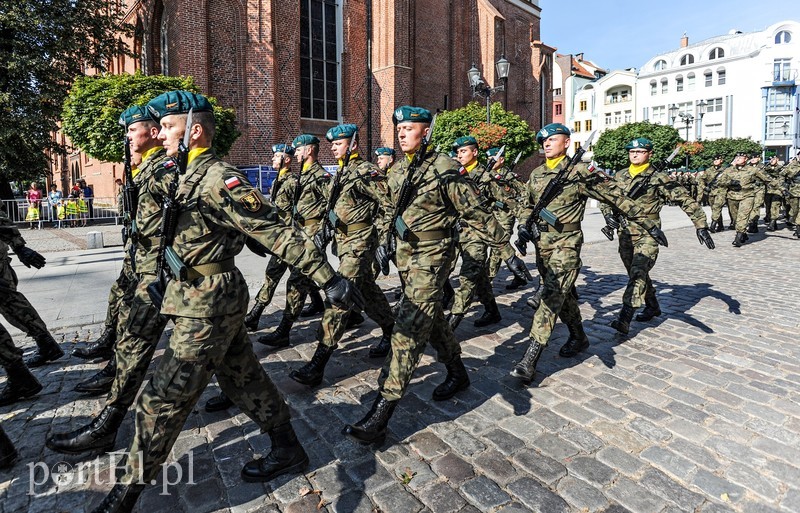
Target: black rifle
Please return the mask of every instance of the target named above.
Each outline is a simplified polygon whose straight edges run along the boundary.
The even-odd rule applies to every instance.
[[[413,181],[414,175],[423,162],[427,155],[428,146],[431,140],[434,131],[437,115],[434,115],[429,128],[427,136],[422,139],[420,146],[412,159],[401,187],[387,236],[387,251],[390,258],[394,258],[396,250],[396,244],[395,235],[403,241],[408,241],[411,233],[409,228],[402,218],[402,215],[413,199],[416,186]],[[385,275],[388,275],[388,268],[383,270]]]
[[[703,188],[703,195],[701,198],[701,202],[705,203],[709,203],[709,196],[711,192],[716,184],[719,178],[723,173],[727,166],[721,168],[714,178]]]
[[[135,273],[135,258],[137,235],[138,235],[135,222],[136,212],[138,202],[139,186],[134,183],[131,158],[130,140],[126,134],[124,138],[124,175],[125,181],[123,187],[123,245],[125,245],[129,236],[132,240],[133,244],[131,244],[129,249],[132,269]]]
[[[576,164],[580,162],[582,157],[596,135],[596,130],[591,132],[585,143],[576,151],[574,156],[569,160],[568,164],[561,169],[552,180],[548,183],[534,207],[532,212],[525,223],[525,227],[529,233],[539,233],[533,231],[533,226],[543,220],[558,230],[560,230],[562,225],[558,218],[546,208],[552,201],[562,193],[567,178]],[[515,244],[523,255],[527,253],[527,241],[518,238]],[[539,238],[534,235],[534,242]]]
[[[476,183],[481,195],[488,204],[498,208],[504,208],[505,204],[496,200],[490,193],[488,184],[484,182],[485,183]],[[485,173],[493,173],[493,169],[499,159],[504,155],[506,146],[504,145],[498,150],[497,154],[488,159],[485,166]]]
[[[180,178],[187,170],[191,126],[192,128],[193,109],[190,109],[187,116],[185,132],[183,140],[179,143],[178,152],[176,157],[177,169],[168,187],[168,194],[162,206],[161,234],[157,259],[157,281],[149,285],[147,291],[154,305],[160,309],[167,285],[171,278],[176,278],[185,282],[188,278],[188,269],[172,247],[176,231],[180,205],[177,199],[177,192]]]
[[[351,138],[347,149],[340,166],[335,176],[325,213],[322,221],[323,225],[320,234],[319,241],[321,245],[318,249],[323,250],[333,238],[335,230],[340,223],[339,219],[334,210],[342,189],[343,184],[341,183],[342,177],[350,161],[351,156],[355,146],[358,132],[357,129]]]
[[[654,169],[644,177],[644,178],[631,188],[627,195],[631,199],[636,200],[645,193],[654,174],[662,171],[674,158],[680,150],[680,147],[676,147],[673,151],[661,164],[651,163],[650,166]]]

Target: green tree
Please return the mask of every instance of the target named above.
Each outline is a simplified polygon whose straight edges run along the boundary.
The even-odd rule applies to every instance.
[[[437,117],[433,140],[433,147],[440,145],[440,151],[448,152],[456,139],[463,136],[472,135],[478,140],[481,158],[485,159],[485,151],[492,147],[506,145],[506,158],[509,163],[513,161],[518,153],[522,152],[520,163],[538,149],[535,139],[535,135],[530,129],[526,121],[513,112],[505,110],[500,102],[496,102],[491,105],[491,124],[486,124],[486,111],[485,106],[478,102],[471,102],[464,107],[439,113]]]
[[[73,144],[92,157],[109,162],[121,162],[123,155],[123,131],[118,123],[119,115],[130,105],[143,105],[153,98],[167,91],[179,89],[200,92],[192,77],[176,77],[159,75],[149,76],[138,72],[134,74],[85,76],[77,79],[64,105],[62,128]],[[213,104],[217,129],[214,141],[214,149],[219,156],[223,156],[229,152],[231,147],[240,134],[236,128],[234,109],[220,107],[215,97],[208,100]]]
[[[51,135],[57,130],[64,100],[75,77],[83,74],[86,69],[104,70],[113,57],[128,52],[121,38],[130,33],[131,27],[122,23],[124,3],[105,0],[7,0],[0,3],[0,196],[6,197],[11,193],[8,180],[26,180],[42,175],[48,167],[48,152],[64,151]]]
[[[723,138],[719,139],[702,141],[703,151],[696,156],[694,161],[696,166],[705,168],[711,166],[713,161],[713,157],[718,154],[722,156],[724,163],[730,163],[737,152],[758,153],[762,153],[762,146],[757,142],[749,138]]]
[[[677,130],[670,126],[652,124],[646,121],[625,124],[615,129],[603,132],[593,146],[593,158],[602,168],[614,170],[618,170],[627,167],[629,163],[627,152],[623,147],[635,138],[643,137],[652,140],[654,147],[653,161],[659,162],[669,156],[675,148],[682,140]],[[671,167],[679,167],[682,160],[675,158]]]

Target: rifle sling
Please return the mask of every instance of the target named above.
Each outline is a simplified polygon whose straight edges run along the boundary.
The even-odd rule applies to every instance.
[[[336,231],[345,235],[347,235],[353,232],[372,226],[373,223],[361,222],[359,223],[355,223],[347,225],[340,225],[336,227]]]

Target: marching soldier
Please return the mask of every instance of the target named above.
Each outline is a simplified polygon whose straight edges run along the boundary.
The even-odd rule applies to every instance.
[[[765,172],[774,180],[767,187],[765,199],[765,221],[767,225],[766,231],[777,231],[777,221],[784,203],[783,191],[783,187],[777,185],[782,181],[781,176],[782,166],[780,161],[777,156],[773,156],[765,167]]]
[[[384,174],[386,174],[394,163],[395,161],[395,150],[391,148],[385,147],[380,147],[375,150],[376,158],[376,164],[380,171]]]
[[[713,158],[712,166],[704,171],[698,182],[698,202],[702,201],[702,198],[707,198],[707,202],[711,208],[711,222],[709,230],[712,233],[724,231],[725,227],[722,218],[722,208],[725,203],[726,197],[726,189],[717,186],[720,177],[726,168],[723,164],[723,159],[721,155],[717,154]]]
[[[552,123],[542,128],[537,134],[537,143],[544,148],[546,162],[532,171],[520,211],[518,232],[521,243],[536,241],[538,266],[541,276],[541,301],[534,315],[529,335],[531,342],[523,357],[511,371],[511,375],[527,383],[533,380],[537,363],[553,331],[557,316],[567,325],[570,337],[558,353],[563,357],[572,357],[589,347],[589,342],[582,325],[575,284],[581,266],[580,251],[584,241],[580,223],[584,216],[587,200],[591,197],[613,205],[627,217],[636,219],[645,230],[662,245],[667,244],[664,235],[654,221],[642,216],[643,210],[609,181],[608,177],[584,163],[578,163],[563,178],[561,192],[544,205],[554,220],[554,225],[543,222],[528,221],[548,185],[570,164],[566,154],[571,144],[569,128],[559,123]]]
[[[783,169],[781,176],[785,182],[785,191],[784,193],[787,198],[787,215],[786,219],[787,227],[794,226],[794,236],[800,238],[800,200],[800,164],[796,159],[792,159]]]
[[[248,481],[267,481],[281,474],[301,471],[309,461],[291,426],[289,408],[255,356],[243,323],[248,301],[247,284],[233,261],[249,236],[323,287],[330,302],[344,308],[360,304],[358,293],[348,281],[336,275],[312,243],[301,231],[283,223],[274,207],[251,185],[240,171],[216,158],[211,147],[215,129],[212,107],[204,96],[184,91],[174,91],[157,96],[147,106],[161,124],[159,135],[169,156],[188,157],[185,173],[178,177],[175,200],[179,206],[172,225],[166,227],[166,232],[174,232],[174,243],[168,248],[172,278],[162,290],[160,281],[149,287],[154,297],[163,297],[160,313],[174,320],[175,327],[162,360],[137,401],[136,428],[122,477],[93,513],[131,512],[146,483],[154,480],[200,395],[213,375],[217,377],[224,392],[271,437],[271,451],[267,457],[249,462],[242,470],[242,478]],[[168,241],[172,234],[161,233]],[[184,150],[181,140],[189,142]]]
[[[750,215],[750,219],[747,228],[747,233],[755,234],[758,233],[758,221],[760,217],[760,212],[761,208],[764,204],[766,191],[765,184],[760,184],[756,183],[754,191],[753,203]],[[761,171],[766,175],[766,170],[759,153],[753,153],[747,165],[751,168],[752,172]]]
[[[696,228],[698,239],[710,249],[715,247],[709,233],[705,213],[702,208],[692,197],[686,189],[665,173],[659,172],[649,164],[653,153],[653,143],[645,138],[637,138],[625,145],[630,161],[629,169],[615,172],[613,182],[644,210],[641,214],[660,228],[660,212],[665,203],[670,202],[677,205],[689,216]],[[619,240],[619,253],[628,273],[629,280],[623,296],[623,305],[618,318],[610,324],[619,332],[627,335],[634,311],[644,303],[645,309],[636,317],[637,321],[646,322],[662,314],[649,273],[657,260],[659,249],[657,241],[634,219],[623,227],[619,222],[614,223],[613,209],[604,204],[600,208],[606,219],[617,225]]]

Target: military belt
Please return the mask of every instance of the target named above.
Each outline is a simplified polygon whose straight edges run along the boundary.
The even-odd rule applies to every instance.
[[[236,268],[234,258],[230,258],[222,261],[198,265],[193,267],[189,267],[187,277],[189,281],[199,278],[232,271]]]
[[[362,223],[355,223],[347,225],[341,224],[337,226],[336,230],[341,233],[345,235],[372,226],[372,223],[360,222]]]
[[[554,227],[546,223],[542,223],[538,225],[539,231],[542,232],[549,232],[551,231],[561,233],[568,232],[572,232],[581,230],[581,224],[578,222],[574,223],[566,223],[562,225],[560,230],[558,230]]]
[[[322,218],[316,217],[318,218],[313,218],[303,219],[302,223],[301,223],[303,227],[315,226],[321,222]]]
[[[429,231],[410,232],[408,239],[408,242],[432,241],[445,239],[452,236],[452,230],[431,230]]]

